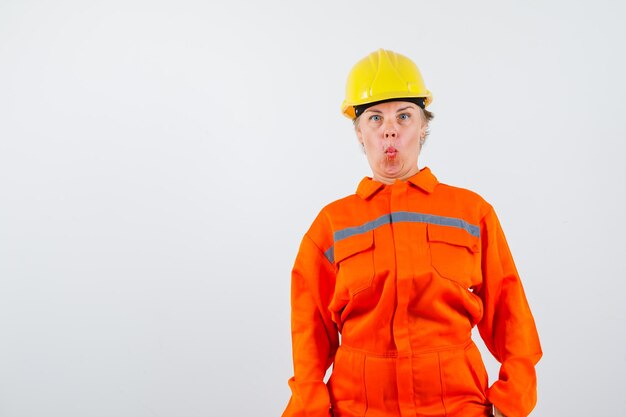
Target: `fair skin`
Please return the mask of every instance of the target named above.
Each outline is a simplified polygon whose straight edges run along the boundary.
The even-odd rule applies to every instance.
[[[358,140],[363,145],[374,179],[384,184],[392,184],[397,180],[404,181],[419,172],[418,159],[427,130],[428,124],[420,108],[414,103],[399,101],[393,101],[375,105],[366,109],[357,122],[355,128]],[[497,409],[494,405],[494,417],[507,417]]]
[[[417,173],[419,170],[417,162],[421,147],[420,141],[425,138],[427,125],[420,108],[414,103],[399,101],[393,101],[375,105],[366,109],[360,117],[355,127],[358,140],[363,145],[374,179],[385,184],[391,184],[398,180],[405,180]]]

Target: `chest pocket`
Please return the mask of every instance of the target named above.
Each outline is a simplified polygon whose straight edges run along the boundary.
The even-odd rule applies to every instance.
[[[427,227],[428,241],[432,267],[443,277],[456,282],[467,288],[474,284],[480,282],[480,239],[468,233],[466,230],[456,227],[428,224]]]
[[[335,261],[338,269],[337,276],[337,285],[348,291],[351,296],[371,287],[374,276],[374,235],[373,231],[357,234],[341,240],[335,243],[334,250]]]

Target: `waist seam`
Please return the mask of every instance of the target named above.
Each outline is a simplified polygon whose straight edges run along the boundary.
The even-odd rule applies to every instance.
[[[363,355],[370,357],[381,358],[392,358],[413,357],[422,355],[432,353],[450,350],[455,350],[466,349],[474,343],[470,337],[469,339],[462,343],[453,345],[448,345],[424,349],[416,350],[409,352],[374,352],[349,346],[342,343],[338,349]]]

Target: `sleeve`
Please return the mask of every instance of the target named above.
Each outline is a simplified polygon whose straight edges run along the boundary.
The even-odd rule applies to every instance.
[[[331,319],[328,307],[334,291],[335,279],[334,267],[319,248],[307,234],[301,244],[292,273],[291,304],[292,347],[294,368],[294,376],[289,380],[292,396],[282,417],[330,417],[331,404],[327,387],[324,381],[325,373],[333,361],[339,342],[337,327]]]
[[[489,350],[501,364],[498,380],[490,387],[487,393],[488,400],[504,413],[508,417],[527,417],[536,404],[537,388],[535,366],[542,356],[542,352],[533,316],[531,312],[516,268],[502,229],[495,213],[492,208],[481,221],[482,263],[483,282],[476,290],[484,305],[484,315],[478,327],[481,336]]]

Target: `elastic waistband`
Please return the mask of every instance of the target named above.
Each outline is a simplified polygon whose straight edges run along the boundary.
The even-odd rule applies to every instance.
[[[344,351],[358,354],[370,357],[381,358],[387,358],[391,359],[405,357],[412,357],[429,354],[437,352],[453,350],[465,350],[474,345],[474,343],[471,338],[460,344],[448,345],[426,348],[418,350],[413,350],[410,352],[399,352],[395,351],[387,352],[374,352],[349,346],[344,343],[341,344],[338,349]]]

